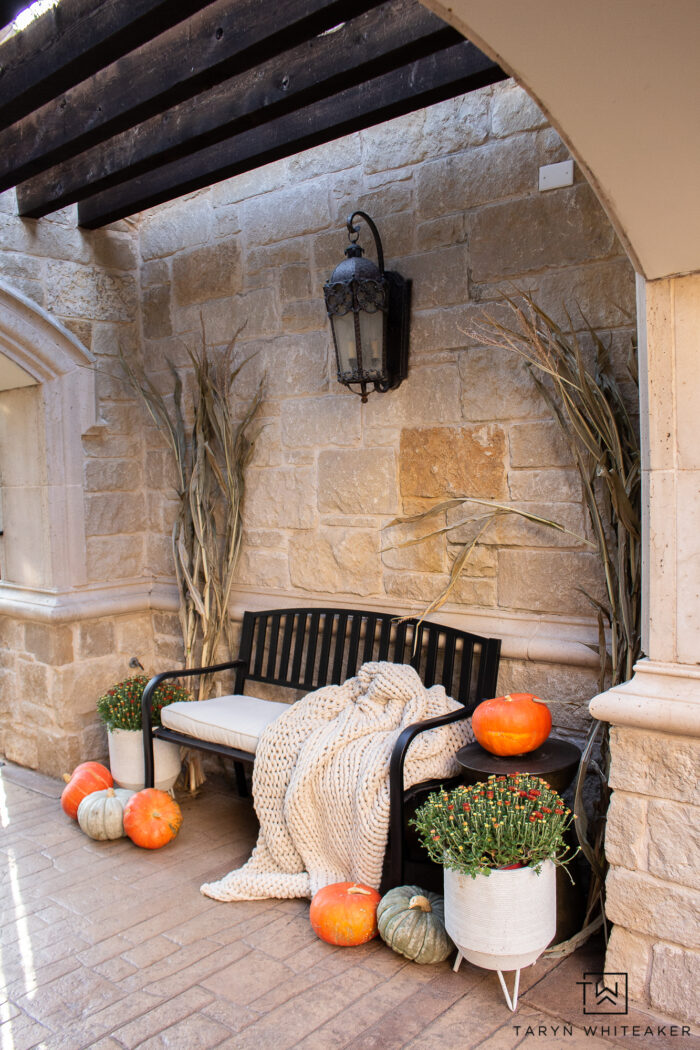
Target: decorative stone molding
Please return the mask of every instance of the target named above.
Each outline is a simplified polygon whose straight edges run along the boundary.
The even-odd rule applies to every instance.
[[[20,587],[0,582],[0,614],[22,621],[26,620],[54,623],[73,623],[83,620],[153,610],[173,612],[178,610],[178,600],[175,584],[155,583],[145,579],[125,583],[121,582],[113,585],[103,584],[78,590],[52,591]]]
[[[700,737],[700,668],[643,659],[636,664],[634,678],[593,698],[589,706],[590,713],[596,718],[618,726],[626,726],[687,736]]]
[[[83,584],[86,578],[83,485],[83,455],[80,438],[83,433],[97,422],[94,374],[94,357],[71,332],[28,298],[0,281],[0,353],[36,382],[41,400],[38,410],[39,442],[21,429],[32,425],[21,410],[15,413],[11,436],[17,447],[23,447],[34,485],[42,487],[44,495],[30,517],[40,516],[41,548],[46,552],[41,572],[43,584],[62,589]],[[34,545],[34,537],[19,535],[19,525],[15,542]],[[27,508],[18,507],[17,520],[29,516]]]

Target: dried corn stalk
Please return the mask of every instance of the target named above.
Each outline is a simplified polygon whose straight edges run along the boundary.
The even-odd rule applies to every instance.
[[[171,538],[179,601],[179,616],[184,645],[186,668],[210,665],[218,661],[221,645],[230,654],[231,644],[228,605],[241,545],[245,468],[251,456],[254,440],[249,432],[262,400],[262,383],[240,419],[234,418],[231,401],[234,384],[244,363],[233,367],[234,338],[215,360],[208,355],[203,331],[200,351],[188,349],[193,371],[192,423],[189,431],[185,421],[182,378],[172,363],[167,361],[173,378],[172,407],[140,367],[122,357],[122,362],[133,389],[138,393],[169,446],[176,469],[177,514],[172,528]],[[190,759],[190,788],[203,779],[199,762]],[[197,693],[198,700],[206,697],[211,686],[208,677],[200,677]]]

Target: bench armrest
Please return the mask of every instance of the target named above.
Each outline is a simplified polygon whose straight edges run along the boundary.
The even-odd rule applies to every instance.
[[[390,760],[390,832],[391,854],[391,886],[400,885],[403,881],[403,845],[402,841],[404,822],[404,764],[408,749],[414,738],[425,731],[469,718],[472,712],[465,706],[452,712],[410,725],[401,732],[395,743]]]
[[[244,665],[246,661],[239,659],[201,668],[195,668],[167,671],[152,677],[144,689],[142,696],[141,709],[143,736],[144,762],[144,787],[152,787],[154,782],[154,770],[152,726],[152,696],[154,692],[162,682],[169,679],[196,676],[230,669]]]

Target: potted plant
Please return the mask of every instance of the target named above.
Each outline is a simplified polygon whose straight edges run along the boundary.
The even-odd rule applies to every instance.
[[[563,837],[572,820],[571,811],[543,779],[527,774],[491,776],[485,782],[432,793],[413,820],[423,844],[433,860],[444,867],[445,927],[458,948],[455,971],[463,958],[484,968],[497,970],[508,1006],[515,1010],[520,968],[534,962],[549,944],[556,930],[556,896],[555,865],[566,865],[572,857]],[[515,990],[511,1001],[501,971],[516,970]]]
[[[141,716],[141,703],[143,691],[149,680],[145,675],[137,675],[121,681],[106,692],[97,702],[98,715],[108,730],[108,741],[111,770],[115,783],[121,787],[138,791],[144,787],[143,738]],[[154,740],[155,787],[164,790],[171,790],[181,770],[180,747],[169,741]],[[158,687],[154,693],[152,708],[154,727],[161,724],[160,714],[163,707],[174,702],[191,700],[191,696],[178,685],[168,682]]]

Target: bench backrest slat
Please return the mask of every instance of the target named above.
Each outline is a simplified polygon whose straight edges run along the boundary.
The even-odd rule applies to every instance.
[[[427,688],[437,682],[445,686],[447,693],[471,709],[482,699],[495,695],[501,641],[475,635],[446,626],[413,619],[398,621],[394,614],[371,611],[332,609],[289,609],[244,613],[239,656],[247,665],[237,672],[235,690],[243,693],[246,681],[257,681],[308,692],[327,684],[337,684],[355,675],[361,664],[370,661],[387,660],[414,665]]]

